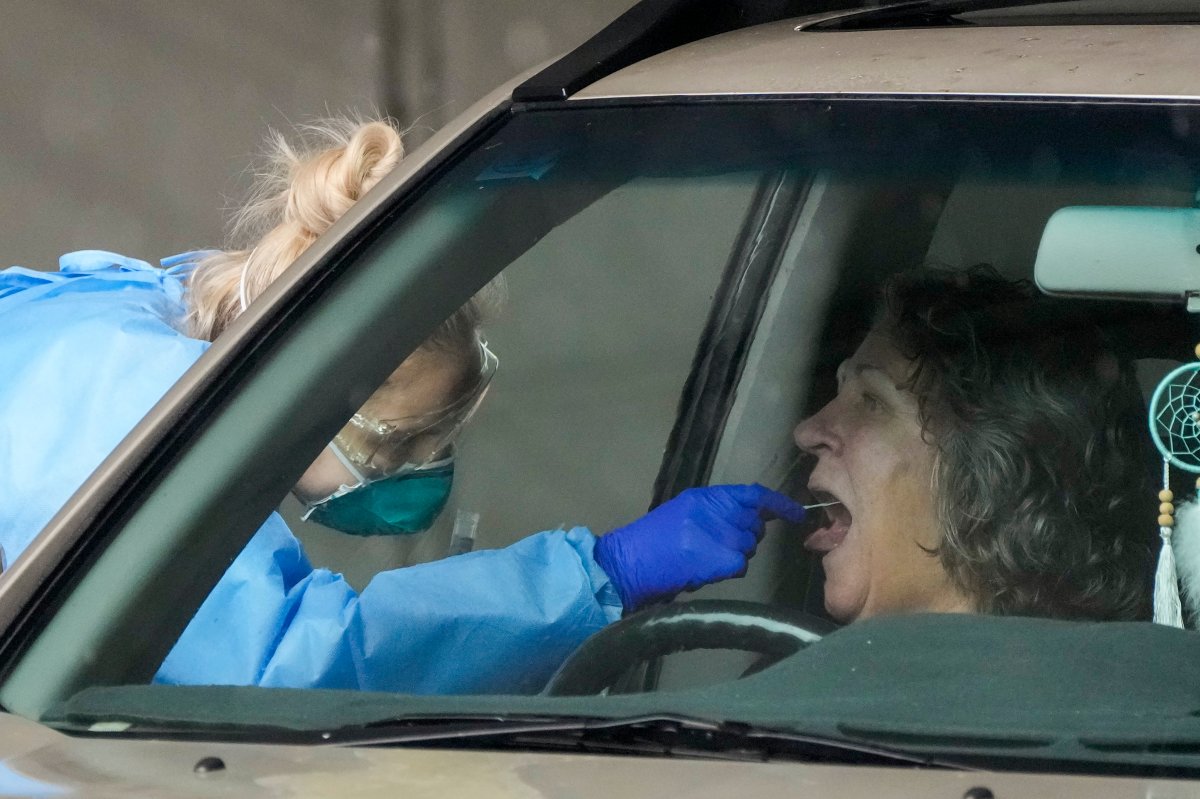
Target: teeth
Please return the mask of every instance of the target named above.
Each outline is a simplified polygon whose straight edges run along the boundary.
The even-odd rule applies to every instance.
[[[812,489],[804,488],[803,493],[807,496],[798,497],[802,502],[807,501],[808,506],[827,505],[838,501],[837,497],[830,492],[818,489]]]

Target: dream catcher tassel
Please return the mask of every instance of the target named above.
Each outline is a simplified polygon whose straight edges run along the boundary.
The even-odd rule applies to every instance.
[[[1163,543],[1156,573],[1154,593],[1154,614],[1153,619],[1155,623],[1179,628],[1183,627],[1181,603],[1175,560],[1169,533],[1163,536]]]
[[[1161,380],[1152,397],[1149,410],[1149,425],[1152,438],[1163,458],[1162,488],[1158,494],[1159,504],[1158,523],[1162,542],[1154,584],[1154,622],[1175,627],[1183,627],[1177,560],[1175,549],[1183,544],[1190,553],[1198,542],[1183,539],[1172,541],[1176,531],[1183,533],[1188,539],[1195,537],[1188,532],[1197,525],[1189,524],[1177,529],[1174,495],[1170,488],[1170,466],[1194,473],[1200,473],[1200,363],[1190,363],[1177,368]],[[1190,572],[1196,566],[1194,554],[1184,559],[1185,568],[1184,581],[1190,586],[1196,583],[1199,576]],[[1200,359],[1200,345],[1196,346],[1196,355]]]
[[[1173,493],[1169,487],[1169,471],[1170,461],[1164,457],[1163,466],[1163,488],[1158,495],[1160,502],[1158,521],[1162,543],[1156,572],[1153,597],[1154,605],[1154,623],[1183,628],[1179,580],[1172,538],[1175,521],[1174,516]]]

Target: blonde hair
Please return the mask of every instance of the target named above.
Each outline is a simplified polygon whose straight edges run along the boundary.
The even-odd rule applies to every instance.
[[[401,134],[390,120],[336,118],[301,127],[299,141],[293,144],[276,131],[269,137],[267,167],[259,173],[249,201],[233,216],[229,248],[214,253],[198,262],[189,281],[187,320],[190,336],[212,341],[299,256],[344,213],[397,165],[403,156]],[[480,362],[480,325],[503,305],[505,293],[502,277],[496,278],[433,330],[419,349],[436,350],[465,364]]]
[[[230,239],[233,246],[206,257],[196,267],[189,282],[188,332],[198,339],[213,340],[302,253],[341,216],[399,163],[404,153],[400,133],[389,120],[362,120],[335,118],[302,127],[296,144],[274,131],[269,138],[267,166],[258,176],[249,201],[234,215]]]

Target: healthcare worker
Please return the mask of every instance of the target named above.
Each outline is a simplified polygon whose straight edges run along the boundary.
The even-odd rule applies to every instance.
[[[338,688],[426,693],[539,691],[563,659],[587,637],[628,610],[743,573],[768,517],[801,520],[805,511],[790,499],[759,486],[718,486],[687,491],[638,520],[599,538],[583,527],[534,534],[502,550],[487,550],[377,574],[359,594],[339,575],[314,567],[278,513],[270,516],[222,576],[159,669],[156,682]],[[44,273],[16,267],[0,272],[0,532],[0,544],[13,560],[97,465],[235,317],[322,232],[398,162],[402,153],[399,134],[385,122],[340,122],[314,130],[317,143],[302,152],[280,143],[276,171],[238,221],[242,229],[267,231],[248,247],[173,257],[159,267],[111,253],[87,250],[62,257],[59,272]],[[299,480],[293,491],[320,523],[355,534],[417,534],[431,525],[449,494],[454,438],[482,399],[498,362],[479,336],[484,300],[476,297],[444,322],[377,390]]]

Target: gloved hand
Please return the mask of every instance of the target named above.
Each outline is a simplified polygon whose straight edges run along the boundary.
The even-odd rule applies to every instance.
[[[764,521],[773,517],[801,522],[807,513],[803,507],[788,497],[759,485],[724,485],[689,489],[635,521],[598,538],[594,550],[594,557],[613,583],[627,611],[632,611],[653,600],[669,598],[680,592],[743,574],[764,530]]]

